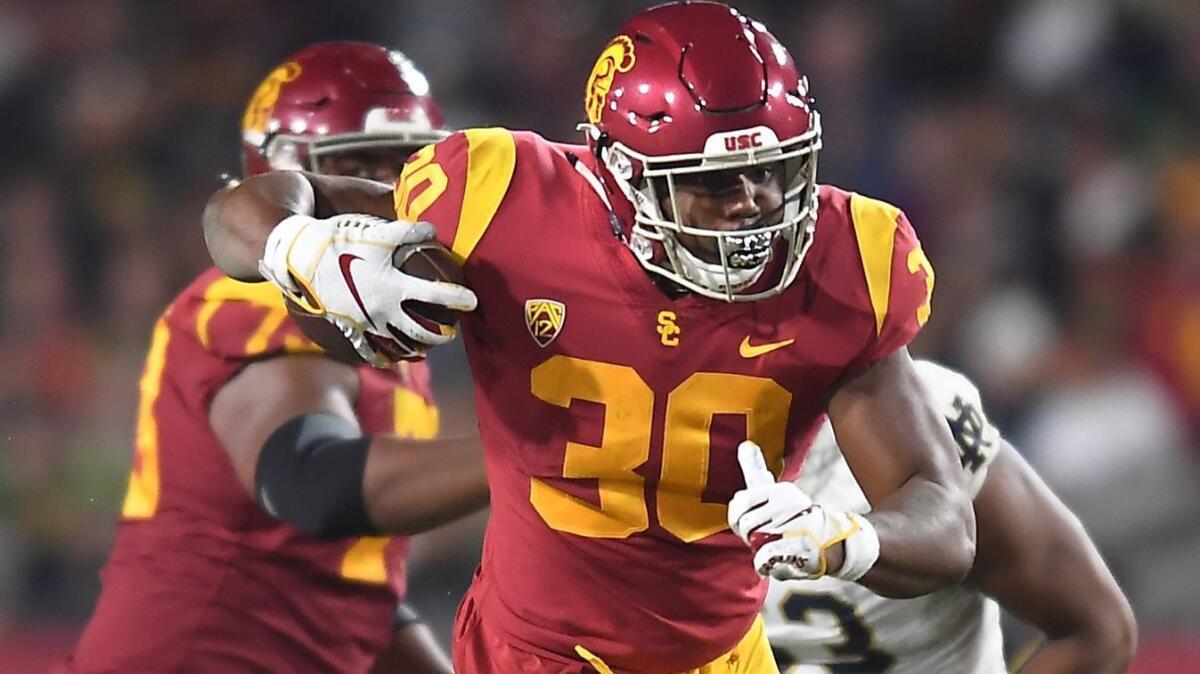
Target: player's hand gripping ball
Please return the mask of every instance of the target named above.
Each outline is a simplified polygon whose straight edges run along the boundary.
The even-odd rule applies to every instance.
[[[323,219],[297,215],[283,220],[270,234],[259,271],[285,294],[291,315],[305,334],[334,357],[352,363],[364,361],[381,368],[397,361],[423,359],[428,348],[451,340],[461,315],[476,308],[476,295],[462,284],[462,270],[451,252],[433,240],[435,231],[430,224],[389,221],[364,215],[350,214]]]

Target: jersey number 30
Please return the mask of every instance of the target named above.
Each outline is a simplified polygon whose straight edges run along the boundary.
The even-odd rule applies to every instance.
[[[553,529],[588,537],[623,538],[648,529],[650,521],[644,478],[635,471],[649,460],[654,410],[654,392],[632,367],[556,354],[531,372],[532,394],[551,405],[569,408],[573,401],[587,401],[605,406],[603,433],[599,447],[568,441],[563,464],[563,478],[592,479],[598,484],[599,505],[567,493],[538,478],[531,478],[530,501],[543,520]],[[703,501],[709,474],[710,429],[714,415],[733,414],[745,416],[747,437],[761,445],[768,462],[777,471],[781,466],[791,394],[772,379],[737,374],[702,372],[693,374],[667,395],[663,424],[662,467],[656,497],[658,523],[683,542],[692,542],[726,529],[726,504]]]

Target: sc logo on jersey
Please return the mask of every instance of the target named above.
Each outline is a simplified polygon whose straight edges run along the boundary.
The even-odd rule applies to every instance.
[[[555,300],[540,298],[526,300],[524,305],[526,322],[530,335],[539,346],[544,348],[556,339],[564,324],[566,308],[564,304]]]
[[[679,345],[679,337],[681,330],[676,323],[677,317],[674,311],[664,310],[658,313],[656,330],[660,337],[661,344],[673,347]]]

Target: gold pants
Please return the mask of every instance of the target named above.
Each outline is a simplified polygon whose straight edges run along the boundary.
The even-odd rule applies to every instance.
[[[696,669],[688,670],[678,674],[780,674],[766,637],[763,620],[760,615],[755,620],[750,629],[734,648],[710,662]],[[576,652],[586,661],[594,667],[599,674],[612,674],[611,670],[601,659],[580,646],[576,646]]]

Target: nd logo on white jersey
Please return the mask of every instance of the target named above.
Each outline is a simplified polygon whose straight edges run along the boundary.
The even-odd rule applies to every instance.
[[[566,308],[563,303],[555,300],[540,298],[526,300],[524,305],[526,323],[530,334],[536,343],[543,348],[549,345],[558,335],[564,325]]]

